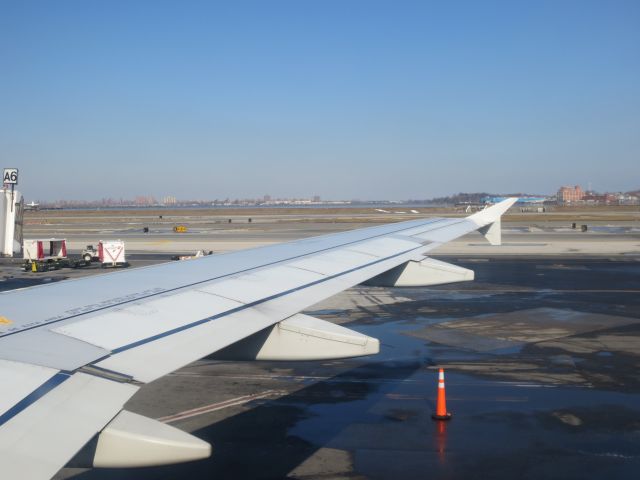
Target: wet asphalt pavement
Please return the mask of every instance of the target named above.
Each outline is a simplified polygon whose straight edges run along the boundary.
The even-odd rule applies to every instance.
[[[197,463],[136,470],[89,470],[65,469],[58,478],[97,479],[210,479],[229,478],[264,479],[287,478],[314,479],[361,478],[371,479],[584,478],[633,479],[640,470],[640,262],[637,258],[596,259],[554,258],[441,258],[476,271],[475,282],[431,288],[386,289],[358,287],[305,312],[335,321],[382,340],[381,353],[375,357],[321,363],[227,362],[204,359],[143,388],[126,408],[158,419],[197,407],[212,405],[204,414],[187,416],[171,423],[214,444],[213,457]],[[446,368],[447,401],[454,418],[448,423],[432,421],[439,366]],[[225,408],[221,402],[235,400]]]

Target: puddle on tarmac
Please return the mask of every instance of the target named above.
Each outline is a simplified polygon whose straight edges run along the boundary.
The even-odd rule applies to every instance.
[[[368,368],[354,373],[366,386],[353,395],[351,382],[331,381],[332,394],[313,398],[301,397],[294,401],[298,407],[304,408],[306,415],[288,430],[288,434],[325,448],[353,451],[355,472],[369,478],[404,478],[407,471],[399,462],[403,458],[411,464],[410,472],[429,471],[434,478],[481,476],[500,477],[493,464],[514,462],[509,471],[511,475],[525,459],[553,458],[560,477],[565,468],[569,474],[574,461],[598,465],[617,460],[616,469],[626,475],[634,472],[640,458],[640,395],[573,386],[552,386],[530,381],[507,381],[451,371],[446,371],[447,403],[454,419],[445,425],[432,421],[437,383],[435,364],[465,360],[470,362],[488,358],[489,354],[470,354],[462,350],[429,343],[406,334],[442,320],[423,318],[377,324],[351,324],[350,328],[381,339],[381,352]],[[580,360],[568,355],[555,355],[549,363],[573,365]],[[553,312],[561,322],[573,318],[572,312]],[[467,456],[485,461],[452,463],[452,459]],[[520,348],[514,348],[508,353],[517,356]],[[589,476],[592,467],[586,467],[585,473]],[[542,467],[531,465],[534,470]]]

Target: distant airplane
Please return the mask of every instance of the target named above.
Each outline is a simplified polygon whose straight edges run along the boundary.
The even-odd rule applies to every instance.
[[[38,210],[40,205],[37,202],[33,201],[25,205],[25,209],[28,210]]]

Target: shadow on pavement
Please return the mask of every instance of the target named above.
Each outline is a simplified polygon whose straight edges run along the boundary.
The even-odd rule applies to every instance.
[[[213,455],[207,460],[186,464],[161,467],[134,469],[96,469],[79,474],[72,478],[80,480],[175,479],[179,478],[202,479],[234,478],[253,479],[267,479],[286,478],[288,474],[354,421],[351,409],[346,409],[347,413],[323,423],[321,435],[312,435],[320,444],[311,443],[289,433],[298,422],[314,415],[310,409],[319,405],[347,403],[358,401],[362,403],[361,415],[365,416],[369,406],[373,405],[384,392],[384,386],[408,378],[425,364],[421,361],[369,363],[306,387],[273,401],[263,401],[252,409],[192,432],[196,436],[213,444]]]

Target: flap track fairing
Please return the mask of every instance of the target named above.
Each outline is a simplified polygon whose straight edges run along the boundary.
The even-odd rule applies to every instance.
[[[371,286],[394,287],[421,287],[438,285],[466,281],[470,281],[474,279],[474,272],[471,270],[427,257],[421,261],[410,261],[389,270],[365,282],[365,285]]]
[[[379,341],[374,338],[367,336],[333,323],[303,314],[297,314],[215,353],[211,358],[229,360],[268,360],[285,361],[337,359],[362,356],[375,354],[379,352]]]

